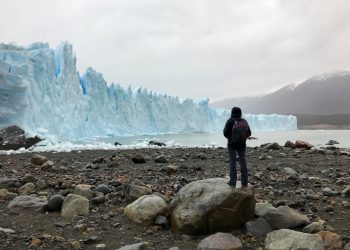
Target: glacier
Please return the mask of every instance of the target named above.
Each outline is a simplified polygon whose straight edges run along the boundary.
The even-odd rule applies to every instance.
[[[9,44],[0,44],[0,128],[12,125],[17,125],[21,127],[29,134],[38,135],[55,142],[64,141],[81,138],[149,134],[185,133],[204,132],[218,132],[222,130],[231,112],[224,110],[210,108],[208,99],[196,101],[189,98],[183,99],[140,88],[134,89],[122,87],[118,84],[107,84],[101,73],[89,68],[81,76],[76,67],[76,57],[71,44],[63,42],[55,49],[51,49],[47,43],[36,42],[26,47]],[[297,130],[296,116],[286,115],[254,115],[246,114],[245,117],[251,125],[253,131],[276,130]]]

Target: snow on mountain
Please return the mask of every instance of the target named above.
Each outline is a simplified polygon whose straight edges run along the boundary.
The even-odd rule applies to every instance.
[[[90,68],[81,76],[76,68],[76,58],[71,45],[65,41],[54,50],[49,48],[49,44],[37,42],[26,47],[21,47],[9,44],[0,44],[0,128],[15,124],[21,127],[31,134],[37,134],[54,141],[58,141],[89,137],[125,135],[204,132],[216,132],[222,130],[226,120],[229,116],[229,111],[218,110],[208,107],[209,100],[195,101],[188,99],[181,100],[177,97],[159,94],[140,88],[133,91],[130,87],[126,89],[114,84],[108,85],[101,74]],[[245,115],[254,130],[295,130],[297,125],[295,116],[267,115]]]

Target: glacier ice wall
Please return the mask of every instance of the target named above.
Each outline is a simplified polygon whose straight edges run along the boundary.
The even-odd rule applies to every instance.
[[[211,109],[208,105],[208,100],[196,101],[190,99],[180,100],[176,97],[154,93],[140,88],[132,91],[130,87],[126,89],[114,84],[108,85],[101,74],[90,68],[81,76],[76,68],[76,58],[71,45],[65,41],[53,51],[47,43],[34,43],[25,48],[9,44],[0,44],[0,128],[15,124],[22,127],[31,134],[37,134],[53,140],[65,140],[89,137],[144,134],[207,132],[214,132],[221,131],[229,115],[228,111]],[[253,130],[295,130],[297,125],[295,116],[269,115],[245,115]]]

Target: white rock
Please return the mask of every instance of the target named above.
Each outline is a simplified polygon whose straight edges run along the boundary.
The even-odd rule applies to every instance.
[[[139,198],[135,201],[127,206],[124,210],[125,215],[131,220],[134,222],[142,224],[152,224],[157,216],[163,214],[167,211],[167,205],[165,201],[161,198],[159,196],[151,195],[146,195]]]
[[[36,188],[34,184],[30,182],[28,183],[27,183],[22,186],[18,189],[19,194],[22,195],[26,195],[32,193],[35,189]]]
[[[74,194],[69,194],[65,199],[62,205],[61,214],[62,216],[67,217],[71,217],[75,215],[88,215],[89,213],[89,200],[82,196]]]
[[[42,210],[45,205],[47,205],[47,200],[43,198],[35,197],[27,195],[23,195],[15,197],[10,203],[9,202],[8,208],[11,212],[15,212],[15,213],[19,212],[28,211],[38,212]]]
[[[311,234],[303,233],[287,229],[281,229],[272,232],[268,234],[265,241],[265,246],[267,250],[282,250],[286,249],[291,250],[299,250],[303,249],[312,250],[325,250],[321,236],[317,234]]]

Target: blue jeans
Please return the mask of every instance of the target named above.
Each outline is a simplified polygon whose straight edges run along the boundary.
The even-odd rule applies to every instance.
[[[248,172],[245,155],[246,147],[245,145],[234,145],[230,147],[228,147],[228,150],[230,158],[230,180],[229,184],[235,187],[237,180],[236,157],[237,153],[238,153],[239,160],[241,173],[241,182],[242,186],[247,186],[248,184]]]

